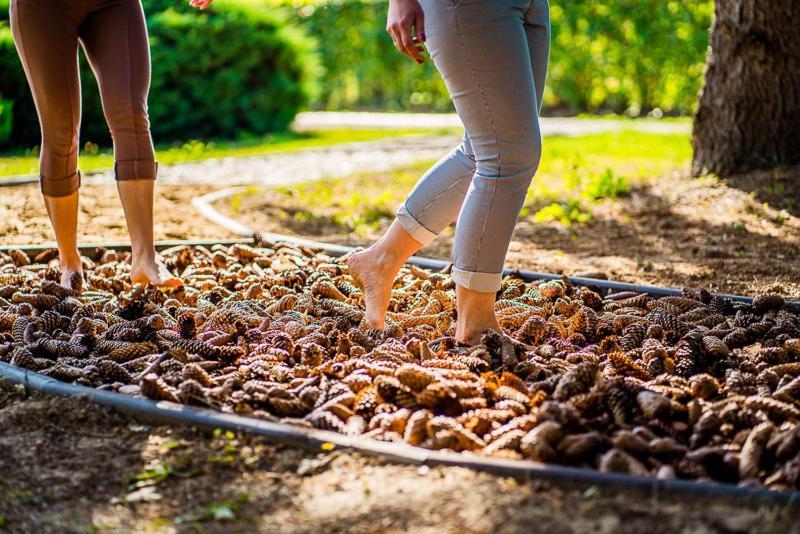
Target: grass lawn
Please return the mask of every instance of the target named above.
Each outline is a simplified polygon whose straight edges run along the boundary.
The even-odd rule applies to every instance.
[[[592,203],[627,194],[632,187],[647,179],[686,168],[691,158],[690,138],[683,134],[654,134],[624,130],[619,132],[565,137],[550,137],[545,139],[543,156],[539,169],[528,194],[522,216],[532,215],[542,222],[557,221],[567,224],[584,222],[591,217],[590,208]],[[352,177],[268,190],[252,187],[232,198],[231,212],[237,213],[247,197],[255,197],[279,217],[293,218],[298,222],[329,224],[342,230],[367,235],[392,217],[397,206],[432,162],[426,161],[389,173],[360,175]]]
[[[440,130],[425,130],[331,129],[298,133],[288,132],[244,140],[203,142],[199,141],[190,141],[183,144],[157,147],[157,158],[160,164],[168,165],[212,158],[254,156],[280,152],[284,153],[309,148],[318,148],[343,143],[376,140],[388,137],[425,133],[433,134],[444,133]],[[0,178],[17,175],[34,174],[38,173],[38,150],[32,151],[0,154]],[[80,168],[84,174],[107,170],[113,167],[113,152],[109,149],[100,149],[95,145],[87,145],[80,155]]]

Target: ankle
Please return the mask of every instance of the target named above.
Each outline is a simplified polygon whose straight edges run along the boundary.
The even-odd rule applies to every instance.
[[[81,270],[82,266],[82,261],[79,253],[76,249],[76,251],[66,254],[62,253],[59,254],[59,268],[63,271],[67,270],[74,271]]]
[[[492,330],[500,333],[504,332],[494,316],[480,320],[470,319],[472,320],[458,321],[456,329],[456,338],[461,342],[465,342],[469,344],[477,343],[485,331]]]
[[[131,263],[133,264],[150,263],[154,261],[157,255],[155,248],[150,248],[132,249],[131,258]]]
[[[379,243],[377,246],[371,250],[377,268],[383,271],[399,271],[400,267],[405,263],[406,259],[399,257],[396,251],[388,247],[381,246]]]
[[[458,320],[457,321],[457,329],[468,332],[482,332],[488,329],[498,329],[499,323],[494,315],[490,316],[474,317],[468,317]]]

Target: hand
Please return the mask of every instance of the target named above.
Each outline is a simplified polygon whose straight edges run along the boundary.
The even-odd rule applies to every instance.
[[[213,0],[189,0],[189,4],[190,6],[204,10],[212,4]]]
[[[420,64],[424,63],[423,55],[425,38],[424,27],[424,11],[417,0],[389,0],[389,4],[387,20],[387,31],[391,36],[395,46],[398,50]]]

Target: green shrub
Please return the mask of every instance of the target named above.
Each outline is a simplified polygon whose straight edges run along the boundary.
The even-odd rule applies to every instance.
[[[284,130],[315,93],[318,65],[314,43],[280,11],[245,0],[224,0],[202,13],[189,8],[184,0],[144,0],[151,45],[152,63],[152,84],[149,101],[149,110],[153,135],[157,142],[216,137],[231,138]],[[31,146],[39,143],[39,127],[29,90],[8,29],[4,21],[0,22],[0,97],[14,101],[14,125],[12,143],[16,146]],[[109,145],[109,135],[102,113],[97,85],[86,62],[82,57],[81,68],[83,100],[82,140]],[[0,17],[8,17],[6,8],[0,11]]]
[[[667,111],[687,113],[693,108],[702,78],[713,6],[712,0],[691,0],[684,2],[673,0],[621,0],[612,3],[589,0],[573,0],[568,3],[551,2],[552,31],[552,48],[547,104],[569,107],[573,111],[592,111],[603,109],[629,112],[632,116],[656,107]]]
[[[313,94],[315,57],[313,46],[298,29],[289,25],[273,11],[249,6],[244,2],[225,0],[218,3],[225,8],[199,13],[181,13],[171,8],[156,14],[150,18],[153,72],[150,106],[153,134],[158,139],[179,139],[188,135],[193,138],[234,137],[244,132],[258,134],[285,129]]]
[[[301,26],[318,39],[321,61],[325,68],[321,83],[322,91],[314,103],[314,108],[330,110],[375,109],[394,111],[411,110],[452,111],[452,105],[446,89],[431,61],[421,66],[411,61],[397,51],[385,30],[386,22],[387,0],[251,0],[258,3],[285,7],[293,13]]]
[[[4,143],[8,140],[12,132],[13,110],[13,101],[0,98],[0,143]]]
[[[298,104],[308,99],[316,76],[322,89],[312,103],[316,109],[453,110],[449,96],[433,64],[416,65],[395,50],[385,30],[387,0],[218,0],[208,13],[197,14],[182,0],[144,0],[153,45],[154,73],[150,107],[155,137],[158,142],[204,136],[235,136],[240,128],[256,133],[285,124]],[[591,0],[551,1],[552,33],[551,59],[544,107],[573,113],[605,111],[626,112],[634,116],[657,107],[668,113],[690,113],[701,83],[713,5],[713,0],[622,0],[610,3]],[[0,0],[0,97],[14,101],[13,142],[30,145],[38,142],[38,127],[22,70],[5,24],[8,0]],[[84,61],[82,71],[84,94],[83,138],[106,144],[107,136],[93,78]],[[319,43],[318,54],[314,54],[309,40],[275,14],[276,8],[285,11],[296,24]],[[315,73],[318,56],[325,70]],[[277,65],[281,70],[278,76],[270,70]]]
[[[25,144],[31,146],[38,143],[40,132],[35,109],[22,66],[18,57],[10,29],[5,21],[0,21],[0,98],[13,103],[13,115],[11,125],[11,132],[15,143],[18,139]],[[0,16],[7,15],[7,4],[4,9],[0,5]],[[0,146],[10,142],[10,138],[5,139],[0,138]]]

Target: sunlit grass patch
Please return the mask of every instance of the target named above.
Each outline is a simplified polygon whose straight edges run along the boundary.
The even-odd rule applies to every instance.
[[[529,190],[521,217],[531,217],[538,222],[552,222],[567,225],[591,221],[593,204],[628,195],[632,188],[645,181],[687,167],[691,154],[688,135],[643,133],[627,131],[570,137],[552,137],[545,140],[544,154],[538,171]],[[342,179],[329,180],[269,190],[248,190],[244,195],[261,197],[260,207],[300,231],[315,233],[325,226],[326,231],[366,235],[391,222],[398,205],[433,162],[425,161],[388,173],[368,173]],[[231,210],[237,213],[241,208],[243,196],[232,199]]]

